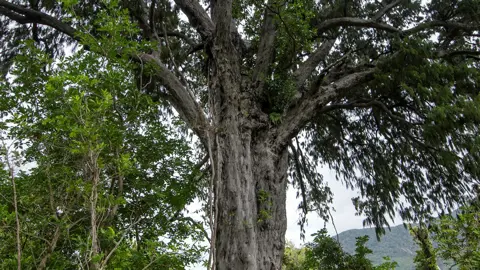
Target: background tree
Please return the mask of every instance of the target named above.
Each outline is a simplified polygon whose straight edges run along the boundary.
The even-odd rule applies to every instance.
[[[297,270],[304,269],[305,265],[306,255],[307,248],[305,247],[296,248],[294,244],[290,242],[287,241],[284,254],[282,261],[282,270]]]
[[[33,46],[33,42],[23,43],[11,69],[12,80],[0,83],[2,113],[6,114],[2,124],[5,139],[12,141],[22,160],[29,164],[30,169],[18,173],[19,165],[15,168],[19,210],[23,269],[129,269],[158,268],[181,269],[199,260],[205,248],[197,242],[204,238],[203,226],[184,216],[183,208],[195,198],[199,190],[194,167],[191,150],[185,143],[185,138],[172,135],[174,127],[166,127],[158,116],[164,110],[161,104],[152,102],[150,97],[137,91],[134,76],[125,67],[129,62],[117,61],[113,63],[92,53],[80,52],[68,57],[53,59]],[[0,185],[0,269],[12,269],[15,264],[15,212],[12,208],[12,183],[7,175],[2,174]]]
[[[433,233],[433,238],[438,245],[436,252],[444,259],[453,261],[455,266],[462,270],[465,269],[475,269],[480,267],[480,208],[478,202],[473,204],[462,207],[459,211],[456,216],[445,215],[437,222],[437,226]]]
[[[435,270],[439,269],[438,264],[437,266],[436,252],[434,248],[430,239],[430,234],[428,229],[425,224],[421,224],[415,227],[410,226],[409,230],[419,248],[420,249],[416,251],[416,255],[414,259],[415,264],[417,269],[430,270]]]
[[[397,266],[397,262],[392,262],[387,258],[382,264],[375,266],[366,256],[373,252],[364,245],[368,242],[368,236],[358,237],[356,240],[356,245],[355,254],[350,254],[344,251],[339,243],[334,238],[330,237],[324,229],[315,234],[314,240],[302,248],[298,249],[291,245],[287,245],[282,269],[287,270],[306,269],[304,270],[327,269],[336,269],[345,270],[350,269],[389,270],[393,269]]]
[[[200,2],[192,0],[159,1],[0,1],[2,54],[2,64],[6,68],[19,40],[32,37],[38,47],[56,57],[62,52],[59,44],[76,44],[110,60],[127,59],[137,62],[138,88],[156,99],[168,101],[189,129],[198,137],[200,150],[209,154],[212,181],[211,188],[212,252],[216,269],[280,269],[286,226],[285,200],[289,168],[302,199],[303,214],[315,210],[324,215],[330,195],[321,177],[312,170],[320,163],[334,169],[347,187],[359,189],[361,196],[353,200],[359,213],[366,215],[365,225],[375,225],[379,232],[398,211],[404,220],[417,221],[433,213],[453,208],[472,196],[469,184],[479,180],[478,125],[480,121],[478,87],[480,8],[478,0],[434,0],[422,6],[420,1],[409,0],[359,1],[302,0],[288,1],[212,0]]]

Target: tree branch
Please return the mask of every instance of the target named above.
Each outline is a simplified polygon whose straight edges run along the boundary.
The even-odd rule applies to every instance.
[[[359,100],[361,101],[356,101],[345,103],[327,105],[318,111],[317,114],[321,114],[337,109],[345,109],[364,108],[368,108],[375,107],[379,108],[387,114],[391,119],[410,125],[422,125],[424,122],[412,122],[414,123],[408,121],[404,118],[398,115],[393,113],[391,109],[390,109],[382,102],[378,100]]]
[[[315,70],[319,63],[327,57],[332,47],[334,46],[336,39],[331,39],[326,41],[313,53],[310,56],[294,73],[294,77],[296,78],[296,86],[298,90],[301,87],[305,81],[311,74]],[[379,26],[386,27],[390,31],[398,31],[398,29],[385,24],[378,23],[381,17],[387,13],[390,10],[402,2],[404,0],[397,0],[385,6],[375,14],[372,18],[373,21],[363,20],[361,23],[365,25],[357,25],[360,26]],[[361,19],[353,18],[352,23],[360,24]],[[330,20],[330,23],[327,20],[325,27],[332,27],[327,25],[329,24],[334,24],[335,22]],[[342,24],[340,21],[335,23]]]
[[[115,241],[115,245],[105,257],[106,258],[102,261],[99,269],[104,269],[108,262],[111,257],[114,253],[119,247],[122,242],[128,234],[129,230],[135,225],[139,223],[142,219],[140,218],[130,224],[130,226],[125,229],[120,238],[116,243]]]
[[[326,86],[320,86],[319,90],[309,95],[304,96],[297,104],[286,112],[286,115],[281,124],[276,128],[272,129],[272,137],[276,138],[276,143],[278,147],[282,147],[301,130],[316,113],[319,108],[321,108],[344,91],[360,85],[370,80],[375,72],[377,68],[371,68],[366,70],[347,75],[336,81]]]
[[[233,0],[215,0],[211,1],[212,5],[212,18],[214,22],[215,26],[215,38],[218,43],[227,44],[224,42],[230,42],[232,37],[231,34],[236,31],[236,29],[232,29],[233,25],[232,24],[232,10]]]
[[[379,21],[383,15],[384,15],[392,9],[398,5],[405,0],[396,0],[391,3],[386,5],[374,15],[371,19],[374,21]]]
[[[151,63],[158,67],[155,74],[162,82],[170,93],[170,101],[181,117],[198,136],[205,146],[207,135],[208,123],[202,109],[196,101],[191,93],[171,71],[156,57],[150,54],[139,54],[138,57],[143,63]]]
[[[272,4],[275,1],[270,0],[266,5],[263,22],[260,38],[259,47],[256,56],[256,61],[255,68],[253,72],[252,81],[254,88],[260,91],[263,89],[268,72],[271,65],[274,59],[275,50],[274,43],[278,25],[275,21],[275,14],[268,6]]]
[[[438,27],[449,27],[456,28],[467,31],[471,31],[480,30],[480,25],[476,24],[468,24],[456,22],[448,21],[432,21],[428,22],[422,23],[412,28],[403,31],[402,34],[407,36],[410,35],[414,34],[426,29],[430,29]]]
[[[5,157],[4,156],[8,170],[12,187],[13,197],[13,204],[15,216],[15,220],[16,226],[15,228],[16,234],[17,262],[17,269],[20,270],[22,269],[21,264],[22,253],[21,236],[21,228],[18,207],[18,201],[17,196],[18,196],[16,188],[15,169],[15,159],[10,157],[10,149],[9,151],[11,145],[7,147],[4,141],[2,139],[2,145]]]
[[[180,32],[174,31],[166,31],[168,32],[163,33],[165,32],[158,33],[159,38],[160,37],[165,36],[171,37],[175,37],[179,38],[183,40],[189,45],[193,48],[194,47],[197,45],[195,42],[186,35]]]
[[[377,22],[373,20],[369,20],[353,17],[342,17],[340,18],[335,18],[327,20],[318,25],[317,30],[320,33],[322,33],[329,29],[342,26],[343,27],[347,27],[349,26],[367,28],[373,28],[381,30],[384,30],[388,32],[401,32],[398,28],[392,26],[384,23]]]
[[[154,27],[151,26],[153,22],[149,22],[149,10],[147,6],[146,5],[145,1],[141,0],[139,1],[131,1],[126,3],[129,3],[125,5],[125,8],[128,9],[132,17],[136,19],[139,26],[142,29],[145,36],[151,38],[156,38],[155,31]],[[151,4],[154,5],[154,3]]]
[[[25,16],[20,15],[9,10],[1,6],[0,7],[0,14],[2,14],[7,17],[21,24],[22,24],[32,23],[36,21],[30,19]]]
[[[158,67],[155,74],[165,85],[171,96],[170,101],[182,118],[193,130],[200,138],[203,143],[206,142],[206,130],[208,127],[208,123],[202,110],[188,89],[185,88],[177,77],[156,57],[150,54],[144,54],[137,55],[131,55],[132,59],[141,63],[149,62]],[[7,16],[14,20],[19,19],[18,23],[37,23],[49,26],[69,36],[82,43],[76,34],[77,30],[69,25],[45,13],[25,8],[15,4],[10,3],[4,0],[0,0],[0,14]],[[194,3],[188,0],[176,2],[192,3],[193,6],[200,5],[196,2]]]
[[[182,11],[188,18],[191,25],[196,28],[202,39],[208,39],[213,33],[215,29],[215,25],[214,24],[206,12],[203,8],[198,1],[192,0],[175,0],[175,3],[179,6]]]
[[[320,62],[326,58],[330,52],[331,48],[334,46],[336,39],[329,39],[322,43],[320,47],[310,55],[310,56],[306,61],[302,63],[298,69],[294,72],[294,76],[296,79],[296,85],[297,89],[299,89],[316,68]]]
[[[452,57],[464,55],[467,56],[473,56],[480,55],[480,51],[467,50],[451,51],[439,50],[436,54],[437,57],[442,58]]]
[[[21,24],[32,23],[37,23],[49,26],[73,38],[79,42],[79,38],[75,35],[76,30],[74,28],[67,24],[45,13],[34,10],[27,8],[8,2],[4,0],[0,0],[0,14],[4,15],[17,22]]]
[[[42,258],[39,264],[37,269],[42,270],[46,268],[46,265],[51,256],[55,249],[59,238],[61,233],[60,226],[61,225],[56,225],[56,228],[53,236],[52,241],[48,242],[49,247],[48,245],[46,252],[46,253]]]
[[[335,18],[327,20],[318,25],[317,30],[320,33],[324,32],[329,29],[341,26],[346,27],[350,26],[354,27],[371,28],[382,30],[389,32],[402,34],[404,36],[408,36],[419,32],[426,29],[431,29],[437,27],[448,27],[460,29],[466,31],[474,31],[480,29],[480,25],[476,24],[469,24],[457,22],[449,21],[431,21],[422,23],[412,28],[403,31],[397,28],[387,24],[374,21],[375,20],[369,20],[353,17],[343,17],[339,18]]]

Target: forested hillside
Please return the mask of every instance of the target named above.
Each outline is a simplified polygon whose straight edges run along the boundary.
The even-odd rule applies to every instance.
[[[415,269],[414,261],[415,253],[419,248],[415,243],[412,236],[404,225],[392,226],[391,231],[387,231],[385,235],[381,237],[381,241],[377,241],[375,231],[373,228],[358,229],[347,230],[339,234],[339,241],[346,252],[353,254],[355,251],[356,238],[365,235],[369,236],[369,240],[366,244],[366,247],[370,248],[373,252],[367,256],[375,264],[379,264],[383,262],[383,258],[386,256],[390,257],[392,261],[398,262],[397,270],[411,270]],[[442,261],[438,260],[439,265],[442,269],[447,269]]]

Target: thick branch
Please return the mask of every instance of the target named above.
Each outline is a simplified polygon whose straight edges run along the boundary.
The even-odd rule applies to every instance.
[[[151,63],[158,67],[155,75],[159,78],[168,90],[171,97],[169,100],[183,119],[195,133],[199,136],[203,143],[205,143],[207,137],[206,133],[208,128],[208,123],[202,109],[198,104],[191,93],[171,71],[155,56],[148,54],[141,54],[137,57],[144,63]]]
[[[396,0],[392,2],[391,3],[386,5],[373,16],[372,19],[374,21],[379,21],[383,15],[384,15],[392,9],[398,5],[405,0]]]
[[[480,55],[480,51],[467,50],[451,51],[450,51],[441,50],[436,53],[436,56],[440,58],[444,58],[460,56],[475,56]]]
[[[335,18],[327,20],[323,22],[317,27],[317,32],[321,33],[332,28],[343,26],[344,27],[350,26],[357,27],[369,28],[373,28],[381,30],[384,30],[388,32],[399,32],[400,30],[390,25],[383,23],[377,22],[374,20],[369,20],[353,17],[342,17],[340,18]]]
[[[321,86],[319,90],[312,94],[302,98],[296,106],[287,111],[286,115],[279,127],[273,130],[272,136],[276,137],[276,145],[283,148],[288,142],[292,138],[302,129],[315,114],[318,109],[321,108],[344,91],[360,85],[370,80],[375,72],[377,68],[372,68],[367,70],[348,75],[326,86]]]
[[[335,43],[335,39],[331,39],[326,41],[314,52],[310,56],[295,72],[294,75],[296,79],[296,83],[297,89],[301,87],[305,81],[311,74],[322,60],[324,60],[328,55],[331,49]],[[349,23],[360,24],[356,26],[364,26],[378,28],[377,26],[380,26],[388,30],[397,32],[399,30],[386,24],[378,23],[382,16],[389,12],[393,8],[402,2],[404,0],[396,0],[391,3],[386,5],[381,9],[372,17],[372,21],[364,20],[360,21],[361,19],[356,18],[352,18]],[[324,27],[333,27],[332,24],[334,25],[335,21],[330,20],[329,19],[330,23],[327,21]],[[335,23],[342,24],[347,22],[337,22]]]
[[[152,23],[153,22],[149,22],[149,10],[146,4],[143,0],[139,1],[137,1],[129,3],[130,2],[126,1],[127,3],[124,7],[129,10],[130,14],[136,19],[139,26],[142,29],[145,36],[150,38],[154,38],[155,36],[155,31],[154,27],[151,27]]]
[[[213,33],[215,28],[214,24],[206,12],[197,0],[175,0],[175,3],[179,6],[182,11],[188,18],[191,25],[196,28],[199,33],[203,39],[209,38]]]
[[[21,24],[32,23],[37,23],[49,26],[79,41],[75,34],[76,30],[74,28],[67,24],[47,14],[11,3],[4,0],[0,0],[0,14],[7,16],[11,19],[16,21]]]
[[[254,88],[262,90],[270,67],[274,59],[275,49],[275,38],[278,26],[274,19],[275,14],[270,8],[266,8],[264,12],[264,17],[262,29],[260,37],[260,41],[258,51],[256,55],[256,61],[255,68],[253,72],[252,81],[254,85]],[[266,4],[269,5],[274,1],[270,1]]]
[[[325,59],[328,54],[329,54],[331,49],[334,46],[336,38],[324,41],[319,48],[311,54],[309,58],[304,62],[300,66],[294,73],[294,77],[296,78],[296,85],[297,89],[301,87],[305,81],[312,73],[316,68],[321,61]]]
[[[460,29],[466,31],[475,31],[480,29],[480,25],[476,24],[468,24],[456,22],[446,21],[429,21],[431,22],[426,22],[418,25],[410,29],[406,30],[401,33],[404,35],[411,35],[422,31],[428,29],[432,29],[438,27],[448,27]]]
[[[158,67],[156,75],[165,85],[172,97],[170,101],[182,118],[193,130],[200,138],[204,143],[206,139],[206,130],[208,123],[204,115],[203,111],[195,100],[191,93],[183,86],[178,78],[157,58],[149,54],[141,54],[139,55],[131,55],[134,60],[144,63],[149,62]],[[0,14],[7,16],[14,20],[19,19],[18,23],[37,23],[49,26],[75,39],[81,43],[82,42],[76,35],[77,30],[65,23],[47,14],[16,5],[3,0],[0,0]],[[181,2],[190,2],[186,0]],[[195,4],[199,5],[196,1]]]
[[[375,20],[367,20],[359,18],[353,17],[342,17],[340,18],[335,18],[327,20],[322,23],[317,27],[317,31],[321,33],[332,28],[343,26],[344,27],[351,26],[356,27],[369,28],[373,28],[390,32],[395,33],[399,33],[405,36],[411,35],[423,31],[421,30],[432,29],[438,27],[448,27],[460,29],[466,31],[474,31],[480,29],[480,25],[476,24],[468,24],[456,22],[448,21],[431,21],[422,23],[410,29],[404,30],[403,31],[397,28],[387,24],[374,21]]]
[[[36,21],[30,19],[25,16],[20,15],[5,8],[1,6],[0,7],[0,14],[2,14],[7,17],[21,24],[22,24],[32,23]]]
[[[214,22],[215,26],[215,37],[217,44],[221,44],[226,45],[231,42],[232,37],[232,33],[236,32],[236,29],[233,29],[232,20],[232,10],[233,0],[215,0],[211,2],[213,7],[212,8],[212,18]]]

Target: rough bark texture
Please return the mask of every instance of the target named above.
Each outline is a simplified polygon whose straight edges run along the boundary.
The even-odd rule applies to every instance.
[[[241,100],[240,80],[237,76],[238,72],[231,72],[238,68],[234,64],[234,58],[222,62],[219,57],[215,64],[211,87],[213,94],[215,113],[215,133],[212,137],[214,141],[214,153],[216,164],[216,190],[215,194],[217,207],[216,258],[216,269],[246,269],[250,270],[271,269],[281,269],[281,258],[284,246],[286,226],[286,213],[285,209],[288,154],[286,150],[275,150],[272,142],[257,129],[251,119],[245,116],[241,109],[247,101]],[[222,55],[221,51],[213,54]]]
[[[288,154],[287,150],[274,150],[275,145],[266,134],[267,129],[262,130],[262,126],[255,123],[252,116],[263,112],[255,109],[253,97],[249,95],[240,75],[240,48],[234,44],[230,31],[231,23],[230,18],[228,1],[219,1],[214,6],[212,16],[216,24],[216,32],[211,46],[210,87],[214,120],[213,134],[214,146],[216,185],[215,195],[217,208],[215,258],[215,269],[276,270],[281,268],[281,258],[283,254],[286,226],[286,213],[285,209]]]
[[[285,150],[280,153],[273,152],[270,144],[259,137],[253,138],[251,133],[247,131],[238,135],[230,133],[220,136],[223,143],[219,146],[219,161],[221,173],[217,191],[218,208],[216,258],[216,269],[265,269],[272,270],[281,269],[281,258],[283,253],[286,227],[286,210],[285,210],[288,156]]]

